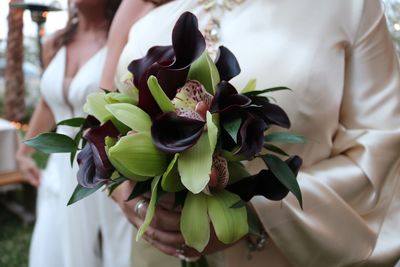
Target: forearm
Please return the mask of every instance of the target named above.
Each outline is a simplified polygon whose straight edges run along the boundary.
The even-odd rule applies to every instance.
[[[50,131],[55,125],[55,121],[52,113],[49,107],[43,98],[41,98],[38,103],[35,109],[31,119],[29,123],[29,128],[26,134],[25,139],[29,139],[41,133]],[[34,149],[22,143],[20,143],[17,155],[31,155],[34,151]]]
[[[116,68],[121,53],[128,39],[129,30],[134,23],[154,8],[154,4],[142,1],[124,0],[120,6],[117,12],[110,29],[107,45],[108,49],[107,57],[105,63],[100,84],[102,88],[112,90],[116,89],[113,82]]]

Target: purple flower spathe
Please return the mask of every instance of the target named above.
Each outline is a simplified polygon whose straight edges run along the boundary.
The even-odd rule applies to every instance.
[[[77,157],[79,168],[77,175],[78,183],[82,186],[88,188],[93,188],[101,184],[105,184],[109,180],[114,168],[108,159],[105,149],[105,137],[118,137],[119,132],[112,123],[111,120],[99,127],[90,129],[85,135],[84,138],[88,141]]]
[[[153,98],[147,85],[147,81],[151,74],[155,76],[168,97],[171,99],[175,96],[176,90],[184,85],[186,81],[190,66],[205,50],[205,40],[198,28],[198,22],[196,17],[190,12],[185,12],[180,17],[174,27],[172,35],[172,46],[157,46],[150,48],[145,57],[131,62],[127,69],[134,75],[134,84],[139,90],[139,101],[138,106],[150,114],[153,115],[159,112],[159,107]]]
[[[226,189],[240,196],[242,200],[246,202],[250,201],[253,196],[259,195],[271,200],[277,201],[281,200],[286,197],[289,192],[289,189],[283,185],[273,173],[269,170],[261,170],[258,174],[248,177],[244,178],[238,182],[228,185]],[[298,156],[294,156],[285,161],[296,177],[298,173],[302,164],[302,159]]]

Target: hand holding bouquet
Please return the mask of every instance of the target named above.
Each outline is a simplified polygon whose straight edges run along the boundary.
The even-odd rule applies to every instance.
[[[79,165],[78,180],[79,184],[71,198],[70,203],[77,201],[106,185],[111,191],[125,180],[136,181],[130,200],[146,192],[150,192],[151,196],[144,222],[139,228],[137,239],[142,236],[152,221],[157,203],[167,193],[175,194],[175,207],[182,207],[180,226],[186,245],[202,252],[209,242],[211,226],[220,242],[227,244],[234,243],[250,232],[246,204],[254,195],[260,195],[272,200],[281,200],[291,191],[302,205],[301,192],[295,177],[303,161],[297,156],[290,156],[272,143],[277,142],[304,142],[300,135],[284,132],[269,132],[272,125],[288,129],[291,123],[285,112],[264,94],[289,88],[279,87],[255,91],[256,82],[252,80],[239,92],[229,81],[240,73],[240,67],[233,53],[221,46],[215,63],[205,50],[205,40],[198,28],[196,16],[186,11],[177,21],[172,34],[172,46],[156,46],[151,48],[143,58],[132,61],[128,67],[129,73],[125,78],[125,88],[120,88],[120,92],[102,92],[89,95],[84,109],[90,116],[86,118],[75,118],[60,123],[81,128],[75,139],[55,133],[47,133],[26,142],[38,149],[49,153],[62,152],[71,152],[72,160],[79,149],[83,147],[77,157]],[[241,161],[254,159],[258,157],[265,161],[266,168],[251,176]],[[287,157],[286,162],[276,155]]]

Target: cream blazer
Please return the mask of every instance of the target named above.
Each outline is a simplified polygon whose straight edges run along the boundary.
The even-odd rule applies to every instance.
[[[241,65],[242,73],[232,81],[237,88],[243,88],[249,79],[257,78],[259,89],[281,85],[289,86],[294,92],[280,92],[273,95],[279,103],[288,113],[293,125],[291,131],[304,134],[310,140],[307,144],[284,146],[289,152],[303,157],[304,165],[298,177],[304,200],[304,211],[300,207],[292,194],[280,202],[273,202],[260,197],[253,198],[252,202],[266,231],[270,237],[270,241],[263,251],[254,253],[249,261],[245,242],[241,242],[229,249],[212,257],[215,262],[211,266],[305,266],[309,267],[378,266],[394,266],[400,256],[400,78],[398,63],[379,0],[336,0],[332,1],[298,0],[247,0],[245,3],[221,15],[221,43],[233,51]],[[154,10],[131,28],[129,39],[119,62],[118,77],[126,72],[126,67],[132,59],[142,57],[152,45],[171,45],[171,30],[177,19],[185,11],[190,11],[198,15],[200,28],[204,28],[211,15],[194,0],[178,0]],[[171,266],[178,263],[175,259],[162,255],[141,241],[134,245],[134,260],[132,266]],[[255,172],[264,166],[259,162],[255,161],[248,164],[248,168]]]

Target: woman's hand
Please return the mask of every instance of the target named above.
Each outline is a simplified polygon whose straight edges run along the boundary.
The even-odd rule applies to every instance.
[[[169,193],[163,196],[157,204],[156,210],[151,224],[144,235],[143,238],[159,250],[166,254],[180,258],[189,257],[197,257],[201,255],[211,254],[225,249],[233,245],[233,244],[226,245],[219,241],[211,225],[211,231],[209,244],[201,254],[194,249],[186,246],[184,239],[180,230],[180,209],[173,209],[174,199],[174,195]],[[150,196],[146,194],[127,202],[127,200],[134,187],[134,182],[126,181],[113,192],[113,197],[118,203],[131,223],[138,229],[143,224],[146,214]]]
[[[19,169],[22,173],[25,180],[32,185],[36,187],[40,185],[41,176],[41,172],[34,161],[30,156],[22,154],[17,154],[16,158],[19,168]]]
[[[180,230],[180,218],[181,214],[180,210],[173,210],[174,196],[173,194],[168,194],[163,196],[157,205],[155,214],[152,221],[151,225],[145,233],[144,238],[146,240],[155,247],[164,253],[180,258],[191,257],[197,257],[203,255],[212,254],[221,250],[223,250],[233,245],[233,244],[226,245],[219,241],[211,224],[210,226],[211,230],[209,243],[205,249],[201,254],[194,249],[185,245],[184,239]],[[136,215],[139,227],[143,221],[143,220],[147,211],[147,205],[143,205],[138,211]],[[141,199],[147,203],[150,200],[145,196]]]

